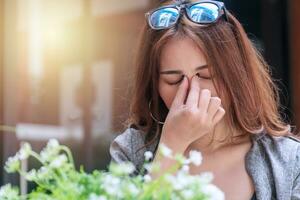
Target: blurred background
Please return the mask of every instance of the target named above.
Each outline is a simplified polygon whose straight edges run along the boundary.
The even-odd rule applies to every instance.
[[[10,182],[18,185],[20,181],[18,176],[6,174],[3,169],[4,164],[8,157],[14,155],[24,141],[30,142],[36,151],[40,151],[49,138],[56,138],[62,143],[67,145],[72,149],[77,166],[82,165],[88,171],[95,169],[105,169],[110,160],[109,153],[109,145],[113,138],[124,130],[123,124],[128,116],[130,83],[132,79],[133,65],[133,58],[136,48],[138,36],[145,21],[144,13],[153,7],[155,0],[4,0],[0,0],[0,124],[16,128],[12,130],[6,127],[5,131],[0,131],[0,185]],[[300,0],[253,0],[249,1],[231,0],[224,0],[227,7],[241,22],[252,40],[271,66],[273,78],[280,87],[282,106],[281,110],[284,118],[294,126],[299,127],[300,123]],[[37,164],[34,162],[25,163],[29,168]]]

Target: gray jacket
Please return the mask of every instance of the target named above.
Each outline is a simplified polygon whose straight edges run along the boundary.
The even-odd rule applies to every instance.
[[[291,136],[275,137],[262,132],[262,133],[252,136],[253,144],[245,159],[247,172],[252,178],[254,185],[257,200],[300,200],[300,140]],[[159,141],[158,141],[146,148],[141,149],[141,150],[137,152],[135,151],[144,145],[145,135],[143,132],[134,128],[128,127],[125,131],[114,139],[110,146],[110,152],[112,159],[111,161],[118,163],[128,161],[132,162],[139,171],[144,163],[144,152],[148,150],[153,152],[154,156]]]

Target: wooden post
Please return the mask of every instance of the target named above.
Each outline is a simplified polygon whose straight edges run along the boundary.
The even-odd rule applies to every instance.
[[[82,25],[83,33],[82,49],[83,57],[83,70],[82,89],[83,105],[82,103],[83,113],[83,119],[84,135],[83,144],[81,148],[83,157],[85,161],[86,170],[91,171],[93,163],[92,162],[93,151],[92,144],[92,130],[91,126],[92,120],[92,114],[91,110],[92,102],[92,96],[93,88],[91,74],[91,66],[92,62],[91,62],[92,30],[92,24],[91,26],[92,21],[91,6],[90,0],[86,0],[84,4]]]
[[[295,117],[294,122],[297,127],[298,133],[300,129],[300,37],[299,39],[300,33],[300,1],[298,0],[291,0],[289,1],[290,19],[289,23],[290,27],[290,36],[291,66],[290,74],[291,78],[292,98],[293,112]]]
[[[20,176],[20,194],[22,195],[26,195],[27,193],[27,188],[28,186],[27,181],[24,176]],[[25,159],[21,161],[21,170],[27,172],[28,170],[28,159]],[[20,142],[20,146],[24,145],[25,143],[26,142],[22,141]]]

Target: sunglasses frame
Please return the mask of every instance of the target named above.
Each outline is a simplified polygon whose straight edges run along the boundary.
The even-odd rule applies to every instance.
[[[220,17],[224,15],[225,16],[225,20],[228,21],[227,11],[223,2],[212,0],[199,0],[201,1],[193,2],[180,2],[173,4],[168,5],[159,7],[151,10],[149,12],[145,13],[145,16],[147,19],[148,24],[152,29],[157,30],[161,30],[170,28],[176,25],[183,12],[184,9],[185,13],[185,14],[190,21],[197,24],[204,25],[211,24],[217,22]],[[210,3],[216,5],[218,8],[218,15],[216,19],[214,21],[210,22],[203,22],[201,23],[193,21],[188,13],[189,13],[189,9],[193,6],[197,4],[202,4],[205,3]],[[155,28],[157,27],[152,26],[151,21],[151,17],[153,13],[159,10],[165,9],[166,8],[174,8],[178,11],[178,15],[176,19],[174,24],[169,26],[170,27]]]

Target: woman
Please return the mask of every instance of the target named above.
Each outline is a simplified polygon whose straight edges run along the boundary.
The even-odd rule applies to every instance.
[[[166,1],[146,14],[148,22],[144,28],[137,58],[135,80],[131,106],[131,116],[128,121],[128,128],[111,143],[110,150],[112,161],[119,162],[129,161],[134,163],[138,173],[144,161],[144,152],[149,150],[155,154],[158,147],[163,143],[172,149],[174,153],[181,153],[187,156],[188,152],[193,149],[201,151],[204,160],[202,166],[190,166],[190,174],[197,174],[203,171],[210,171],[214,173],[214,184],[224,191],[226,199],[283,199],[300,199],[300,141],[290,135],[290,126],[281,119],[278,109],[279,107],[278,91],[269,74],[268,66],[253,46],[241,25],[225,8],[223,3],[216,1],[208,1],[203,0],[190,2],[182,1]],[[168,168],[174,161],[166,159],[162,160],[157,156],[152,160],[162,162],[162,169]]]

